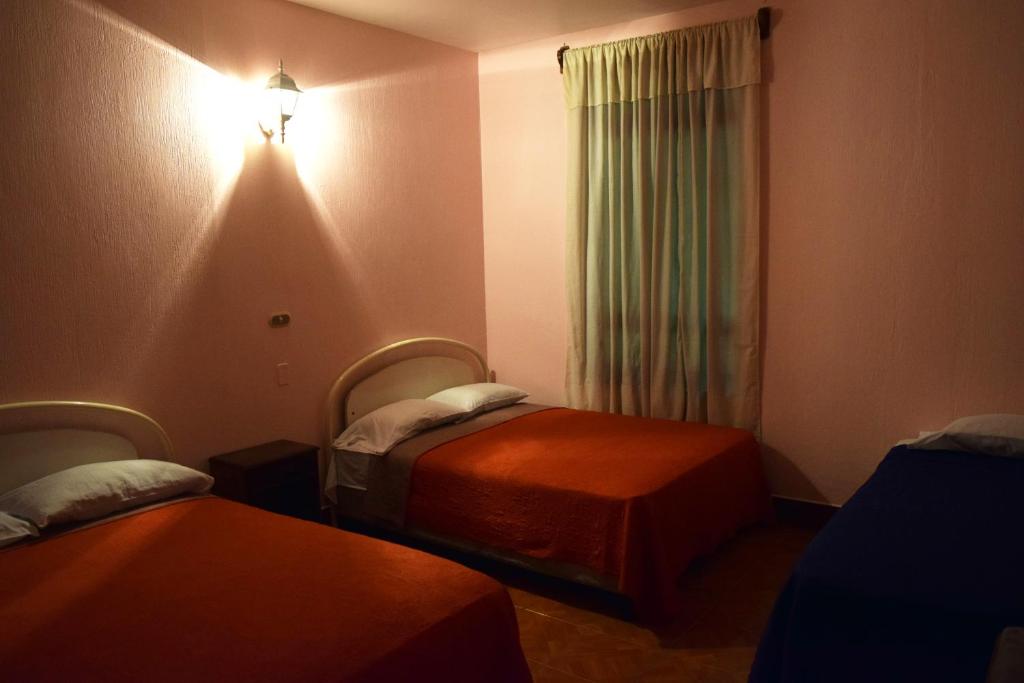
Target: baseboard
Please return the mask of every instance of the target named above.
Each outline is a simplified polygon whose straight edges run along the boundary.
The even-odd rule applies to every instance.
[[[773,495],[772,502],[776,517],[779,522],[810,529],[820,529],[827,523],[840,507],[826,503]]]

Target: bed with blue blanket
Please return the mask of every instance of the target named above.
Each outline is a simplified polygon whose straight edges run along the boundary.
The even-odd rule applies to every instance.
[[[914,450],[901,446],[891,450],[873,475],[810,544],[782,592],[761,641],[750,677],[750,683],[921,681],[967,683],[984,681],[994,645],[1003,627],[1024,625],[1024,459],[945,450]]]

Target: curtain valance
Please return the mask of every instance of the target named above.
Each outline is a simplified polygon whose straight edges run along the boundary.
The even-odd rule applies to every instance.
[[[564,87],[568,109],[634,101],[707,89],[728,89],[761,83],[759,26],[755,15],[742,19],[711,24],[599,45],[568,50],[564,56]]]

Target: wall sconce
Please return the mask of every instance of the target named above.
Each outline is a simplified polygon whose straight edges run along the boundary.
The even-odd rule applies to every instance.
[[[279,71],[269,78],[263,94],[262,110],[263,114],[259,123],[260,130],[269,143],[275,132],[275,127],[279,126],[281,142],[285,142],[285,130],[286,124],[293,116],[301,90],[297,86],[295,80],[283,71],[283,59],[279,63]]]

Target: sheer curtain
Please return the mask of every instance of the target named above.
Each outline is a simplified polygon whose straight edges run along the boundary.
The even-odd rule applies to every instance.
[[[755,17],[566,51],[564,81],[569,116],[569,182],[567,264],[570,323],[566,388],[570,407],[724,424],[756,429],[759,421],[759,118],[760,40]]]

